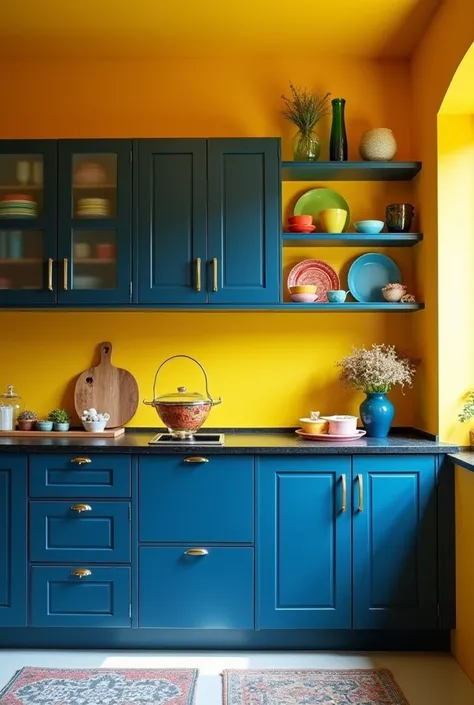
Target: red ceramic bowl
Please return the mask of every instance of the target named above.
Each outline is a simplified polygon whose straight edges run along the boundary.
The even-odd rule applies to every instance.
[[[313,223],[313,216],[311,215],[298,215],[290,217],[289,216],[288,222],[292,225],[312,225]]]

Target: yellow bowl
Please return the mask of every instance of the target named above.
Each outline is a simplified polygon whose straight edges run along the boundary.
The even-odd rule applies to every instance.
[[[302,428],[305,433],[312,434],[320,434],[328,432],[329,424],[328,420],[321,419],[301,418],[299,420]]]
[[[347,217],[347,211],[343,209],[334,208],[320,211],[319,214],[319,220],[321,231],[329,233],[341,233],[344,229]]]
[[[296,285],[288,288],[291,294],[317,294],[317,285]]]

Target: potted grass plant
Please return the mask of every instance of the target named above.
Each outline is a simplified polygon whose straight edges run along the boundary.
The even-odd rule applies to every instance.
[[[468,421],[474,418],[474,390],[468,393],[468,395],[465,403],[458,417],[461,423]],[[474,429],[470,429],[470,443],[471,447],[474,447]]]
[[[362,392],[366,394],[366,398],[360,406],[360,416],[368,436],[372,437],[383,438],[387,437],[392,423],[395,411],[394,406],[387,396],[393,386],[412,386],[414,375],[416,371],[416,361],[398,354],[394,346],[382,344],[373,344],[370,349],[353,347],[352,353],[335,364],[342,368],[340,379],[345,385]]]
[[[293,155],[295,161],[317,161],[319,157],[321,148],[321,141],[315,130],[315,126],[321,118],[329,112],[329,93],[321,95],[303,88],[296,87],[290,82],[291,97],[281,96],[284,102],[283,115],[299,129],[293,140]]]

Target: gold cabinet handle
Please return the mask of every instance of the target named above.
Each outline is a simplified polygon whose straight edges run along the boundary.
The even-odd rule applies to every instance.
[[[92,511],[92,507],[90,505],[84,504],[75,504],[70,507],[71,510],[79,513],[88,511]]]
[[[358,474],[357,477],[358,486],[359,490],[359,501],[358,512],[362,512],[364,508],[364,495],[363,482],[363,478],[362,474]]]
[[[68,259],[64,257],[63,262],[63,287],[64,291],[68,291]]]
[[[196,291],[199,292],[201,291],[201,258],[197,258],[196,261]]]
[[[48,290],[51,291],[53,290],[53,265],[54,261],[52,258],[48,258]]]
[[[186,463],[208,463],[209,459],[204,457],[196,456],[192,456],[194,457],[189,457],[184,459],[185,464]]]
[[[204,556],[208,555],[208,550],[201,548],[190,548],[184,552],[184,555],[197,556]]]
[[[213,266],[213,292],[217,292],[218,290],[218,262],[217,258],[213,258],[212,262]]]
[[[89,569],[79,568],[71,571],[71,575],[79,578],[80,579],[84,578],[82,577],[87,577],[92,575],[92,573]]]
[[[90,458],[82,457],[77,457],[70,460],[72,461],[69,462],[80,465],[92,463]]]
[[[342,513],[346,512],[347,506],[347,484],[346,475],[342,473],[341,477],[342,491],[342,498],[341,511]]]

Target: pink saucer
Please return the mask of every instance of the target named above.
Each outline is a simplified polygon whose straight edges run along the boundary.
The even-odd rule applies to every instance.
[[[298,429],[295,432],[304,439],[308,440],[337,442],[357,440],[361,438],[366,434],[366,430],[359,430],[354,434],[337,435],[333,434],[311,434],[305,433],[302,429]]]

